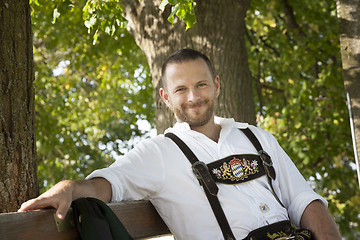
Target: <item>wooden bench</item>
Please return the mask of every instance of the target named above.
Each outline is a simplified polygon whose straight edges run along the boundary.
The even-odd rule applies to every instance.
[[[5,240],[46,240],[69,240],[80,239],[78,234],[74,227],[74,225],[71,208],[68,212],[64,221],[59,221],[54,217],[55,209],[45,209],[43,210],[33,211],[17,213],[18,212],[0,214],[0,239]],[[109,204],[110,207],[118,217],[130,234],[135,239],[143,239],[160,236],[171,235],[169,230],[153,206],[149,201],[131,201],[129,202],[125,202]]]

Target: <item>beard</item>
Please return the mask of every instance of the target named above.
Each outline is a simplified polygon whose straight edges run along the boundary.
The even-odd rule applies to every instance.
[[[215,102],[216,101],[207,99],[205,100],[200,100],[194,103],[190,104],[182,104],[180,108],[176,108],[175,107],[174,112],[179,122],[184,122],[188,123],[191,128],[204,126],[206,124],[212,119],[214,115],[215,106]],[[197,107],[201,106],[203,107],[195,111],[189,113],[188,114],[187,109],[193,107]],[[205,113],[203,109],[204,108],[205,108],[206,106]]]

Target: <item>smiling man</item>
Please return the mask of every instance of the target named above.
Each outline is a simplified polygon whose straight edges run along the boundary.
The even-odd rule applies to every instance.
[[[86,180],[72,181],[62,181],[37,198],[24,203],[18,211],[25,211],[51,206],[56,207],[59,218],[63,218],[73,200],[83,197],[94,197],[107,202],[115,202],[127,200],[149,199],[177,239],[311,239],[310,232],[304,229],[310,229],[314,239],[341,239],[336,224],[326,208],[327,202],[312,190],[272,135],[263,130],[245,123],[236,122],[230,118],[214,117],[216,102],[220,92],[220,77],[215,75],[210,61],[206,56],[192,49],[183,49],[171,55],[163,65],[163,87],[159,90],[163,100],[176,116],[177,124],[165,131],[166,135],[161,134],[151,139],[144,140],[128,153],[109,167],[104,169],[96,170],[88,176]],[[300,234],[296,234],[290,222],[303,229]]]
[[[163,100],[166,104],[174,113],[178,123],[187,122],[192,130],[200,132],[206,135],[217,142],[218,134],[220,131],[220,125],[214,123],[214,113],[216,100],[220,92],[220,82],[219,77],[214,75],[209,61],[208,63],[202,58],[192,59],[194,60],[176,62],[176,60],[168,61],[163,67],[163,86],[165,87],[160,89],[160,94]]]

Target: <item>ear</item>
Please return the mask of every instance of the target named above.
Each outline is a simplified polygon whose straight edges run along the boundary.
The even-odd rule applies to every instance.
[[[214,84],[215,84],[216,96],[217,98],[220,94],[220,79],[218,75],[215,77]]]
[[[164,88],[160,88],[159,93],[163,101],[167,106],[168,107],[171,109],[171,104],[169,99],[169,95],[168,94]]]

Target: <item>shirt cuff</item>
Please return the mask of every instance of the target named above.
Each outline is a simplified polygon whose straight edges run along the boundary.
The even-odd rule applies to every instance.
[[[117,193],[120,190],[115,188],[116,185],[114,184],[117,180],[115,176],[114,176],[109,172],[110,173],[106,173],[106,172],[108,168],[104,168],[106,169],[99,169],[94,171],[88,175],[85,179],[90,179],[94,178],[99,177],[106,179],[111,185],[112,193],[111,202],[119,202],[123,200],[118,197],[122,195]]]
[[[324,203],[324,204],[327,208],[328,204],[327,201],[322,197],[319,195],[315,193],[309,193],[305,192],[303,193],[302,193],[293,201],[292,202],[288,209],[289,215],[293,223],[294,223],[299,229],[300,225],[301,218],[307,206],[312,202],[316,200],[319,200]]]

